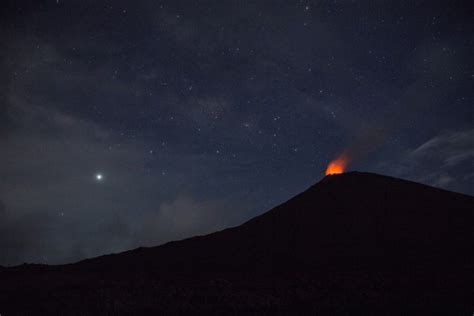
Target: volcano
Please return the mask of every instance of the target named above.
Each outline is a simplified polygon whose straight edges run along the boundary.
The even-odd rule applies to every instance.
[[[73,264],[53,266],[29,264],[0,269],[0,314],[5,315],[36,314],[61,315],[218,314],[369,314],[398,315],[402,313],[471,315],[474,311],[474,198],[408,181],[369,173],[350,172],[327,176],[304,192],[263,214],[239,226],[204,236],[199,236],[150,248],[139,248],[126,252],[89,259]]]

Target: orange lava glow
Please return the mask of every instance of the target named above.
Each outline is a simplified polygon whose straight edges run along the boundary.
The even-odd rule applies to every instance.
[[[335,160],[331,161],[328,166],[325,173],[327,175],[339,174],[344,172],[348,163],[348,160],[343,155]]]

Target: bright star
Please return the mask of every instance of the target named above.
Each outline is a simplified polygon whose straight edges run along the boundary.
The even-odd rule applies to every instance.
[[[103,179],[103,178],[102,174],[97,174],[96,177],[97,180],[99,181]]]

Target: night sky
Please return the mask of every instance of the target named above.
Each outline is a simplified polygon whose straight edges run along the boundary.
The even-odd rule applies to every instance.
[[[32,262],[54,264],[76,261],[88,257],[166,242],[236,225],[288,199],[321,179],[329,162],[345,152],[350,154],[349,170],[370,171],[403,178],[467,194],[474,194],[474,73],[473,6],[471,1],[179,1],[102,1],[97,0],[5,1],[1,2],[0,31],[0,266]]]

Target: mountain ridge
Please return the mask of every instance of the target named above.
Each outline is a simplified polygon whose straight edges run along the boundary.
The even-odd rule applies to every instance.
[[[408,185],[413,185],[419,187],[424,187],[431,190],[472,198],[474,197],[463,193],[455,192],[408,180],[370,172],[351,171],[340,174],[326,175],[319,181],[310,186],[302,192],[274,207],[236,226],[225,228],[224,229],[207,234],[197,235],[182,239],[169,241],[156,246],[140,247],[115,253],[104,254],[96,257],[87,258],[76,262],[63,264],[55,264],[25,263],[14,266],[10,266],[4,267],[0,265],[0,268],[12,268],[26,266],[67,266],[80,263],[91,260],[108,256],[115,256],[130,252],[134,252],[146,249],[152,249],[169,245],[192,239],[209,236],[239,227],[255,220],[271,212],[281,206],[304,194],[308,194],[313,190],[320,188],[322,184],[327,184],[331,181],[337,181],[351,177],[356,177],[359,179],[362,177],[376,179],[386,181],[395,181],[404,183]]]
[[[355,171],[351,171],[345,173],[333,175],[327,175],[317,182],[309,187],[305,190],[277,206],[236,226],[227,228],[208,234],[199,235],[179,240],[173,240],[157,246],[145,247],[140,247],[124,252],[129,252],[138,251],[144,249],[153,249],[159,247],[170,245],[184,241],[209,236],[234,229],[257,220],[262,217],[265,216],[282,205],[289,203],[300,196],[307,194],[318,188],[323,184],[329,183],[327,181],[339,180],[345,178],[354,176],[359,177],[361,176],[375,178],[386,181],[394,181],[402,182],[409,185],[427,188],[431,190],[472,198],[471,196],[462,193],[454,192],[443,189],[412,181],[374,173]],[[113,255],[120,255],[122,253],[110,254]],[[90,260],[95,258],[84,259],[86,260]]]
[[[474,308],[474,270],[474,231],[474,197],[435,188],[414,182],[370,173],[351,172],[327,176],[298,195],[241,225],[213,233],[170,242],[154,247],[138,248],[121,253],[87,259],[73,264],[53,266],[24,265],[0,270],[0,307],[4,306],[14,315],[15,303],[21,301],[31,308],[39,306],[45,313],[53,314],[59,303],[53,298],[60,297],[79,312],[86,311],[77,295],[85,296],[94,313],[141,313],[145,311],[167,313],[237,313],[272,314],[277,313],[352,312],[358,309],[386,314],[415,310],[419,312],[471,312]],[[123,309],[115,310],[103,302],[104,297],[108,300],[118,300]],[[35,290],[26,290],[17,284],[27,285]]]

